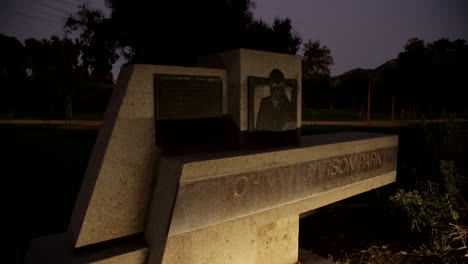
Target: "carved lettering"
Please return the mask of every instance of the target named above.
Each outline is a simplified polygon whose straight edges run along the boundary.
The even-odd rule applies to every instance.
[[[341,161],[339,161],[339,173],[342,174],[348,169],[348,158],[345,158],[341,159]]]
[[[384,165],[382,161],[383,151],[367,151],[369,152],[354,153],[346,155],[311,161],[306,163],[287,166],[277,169],[271,169],[257,172],[248,176],[243,176],[232,178],[226,182],[226,187],[227,194],[221,199],[224,201],[235,198],[239,198],[248,195],[256,195],[261,193],[267,195],[284,183],[294,183],[295,188],[294,192],[299,193],[304,192],[301,182],[306,184],[307,188],[312,189],[316,188],[316,184],[324,184],[325,189],[332,186],[338,179],[351,176],[358,173],[380,169]]]
[[[355,170],[355,165],[359,162],[357,161],[358,159],[357,155],[353,155],[348,157],[348,162],[350,170],[353,171]]]
[[[364,157],[365,161],[364,166],[368,168],[370,167],[370,155],[371,154],[367,153],[365,155],[365,159]]]
[[[246,190],[247,192],[248,184],[249,180],[247,176],[241,176],[243,177],[239,177],[234,184],[233,188],[233,192],[234,196],[239,197],[240,197],[245,194]]]
[[[362,155],[359,155],[359,159],[357,168],[358,170],[361,169],[362,166],[364,162],[364,155],[360,154]]]

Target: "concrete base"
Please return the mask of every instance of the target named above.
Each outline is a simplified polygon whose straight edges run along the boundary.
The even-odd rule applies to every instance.
[[[393,172],[372,178],[323,193],[296,203],[288,204],[272,210],[267,210],[259,213],[169,237],[165,249],[163,260],[163,264],[190,264],[215,263],[238,264],[295,264],[299,260],[301,264],[330,263],[324,259],[299,250],[298,243],[299,221],[299,214],[307,210],[312,210],[393,182],[397,173]],[[54,235],[36,239],[32,241],[25,263],[70,263],[74,264],[91,263],[97,264],[118,263],[143,264],[148,263],[148,252],[152,249],[147,247],[145,241],[139,238],[131,240],[117,240],[107,245],[101,244],[100,247],[84,248],[79,251],[74,250],[68,233]]]
[[[154,65],[143,65],[139,64],[123,67],[121,71],[93,150],[72,215],[69,227],[69,231],[73,239],[74,247],[79,248],[137,234],[143,232],[145,219],[149,206],[155,172],[155,163],[159,157],[161,149],[156,148],[154,89],[154,74],[181,74],[203,76],[215,76],[223,80],[223,100],[227,100],[225,96],[227,88],[225,70]],[[227,114],[227,104],[223,101],[226,106],[222,113]]]
[[[298,238],[299,216],[284,217],[274,222],[266,223],[257,217],[248,217],[235,220],[191,232],[170,237],[166,246],[165,254],[163,260],[164,264],[220,263],[233,264],[291,264],[296,263],[298,256]]]
[[[338,188],[309,198],[297,203],[288,204],[278,208],[204,228],[168,237],[163,260],[163,264],[200,264],[204,263],[249,264],[262,263],[285,264],[306,263],[317,263],[322,264],[331,262],[315,255],[307,254],[298,255],[299,249],[298,241],[299,225],[299,214],[308,210],[312,210],[350,197],[391,183],[395,181],[396,172],[390,173]]]

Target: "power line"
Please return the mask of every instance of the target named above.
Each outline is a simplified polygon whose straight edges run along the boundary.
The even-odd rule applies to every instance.
[[[62,19],[66,18],[64,16],[60,16],[56,14],[50,13],[46,11],[41,11],[48,16],[51,16],[57,18]]]
[[[63,15],[58,15],[57,13],[49,12],[48,10],[42,9],[39,12],[38,8],[32,6],[20,1],[16,1],[15,4],[20,4],[15,6],[16,5],[7,6],[7,9],[19,11],[29,14],[33,13],[34,15],[38,14],[42,14],[46,16],[47,18],[52,17],[53,17],[61,19],[67,18]]]
[[[64,16],[60,16],[56,14],[48,12],[48,11],[43,10],[39,13],[46,15],[48,16],[46,17],[53,17],[61,19],[65,18]],[[30,9],[29,9],[23,9],[20,11],[25,11],[38,12]]]
[[[51,25],[56,26],[55,22],[43,17],[33,15],[24,13],[14,10],[12,10],[12,12],[27,18],[32,19],[38,21],[36,20],[41,20],[43,22],[49,23]]]
[[[56,10],[60,12],[64,12],[63,13],[68,15],[72,12],[68,11],[66,11],[60,8],[53,7],[45,3],[39,1],[37,2],[43,5],[43,6],[48,7],[52,9]]]
[[[12,25],[7,27],[11,29],[17,28],[15,24],[27,23],[27,27],[36,28],[40,28],[47,29],[43,33],[49,32],[54,35],[60,35],[65,32],[59,33],[59,32],[63,31],[63,26],[68,15],[54,13],[56,9],[49,5],[38,4],[32,5],[33,3],[30,2],[6,0],[12,4],[6,4],[6,15],[12,17]],[[13,35],[19,34],[19,35],[23,34],[18,32],[19,33],[13,33]],[[29,26],[29,23],[34,26],[33,27]],[[58,30],[60,31],[56,33],[52,33]]]
[[[30,3],[35,4],[37,6],[43,7],[57,11],[63,13],[67,15],[69,15],[74,12],[72,11],[68,11],[61,8],[56,7],[42,1],[38,1],[38,0],[35,1],[31,0],[25,0],[28,1]]]
[[[71,7],[78,7],[80,6],[76,3],[73,3],[61,0],[54,0],[57,2],[62,4],[67,5]]]
[[[28,1],[27,2],[21,1],[10,1],[14,4],[19,4],[23,7],[34,9],[33,13],[34,12],[39,12],[37,13],[46,12],[46,11],[44,10],[55,12],[53,11],[58,11],[62,13],[66,12],[65,14],[68,15],[71,13],[65,11],[65,10],[60,11],[60,10],[42,5],[38,4],[38,2],[34,2]],[[49,14],[55,16],[64,16],[56,13],[47,12]],[[30,5],[33,4],[35,5]]]

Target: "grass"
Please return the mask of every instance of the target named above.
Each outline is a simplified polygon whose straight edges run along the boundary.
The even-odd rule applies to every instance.
[[[103,120],[104,114],[104,112],[74,112],[73,115],[72,119],[75,120]],[[43,120],[44,116],[43,114],[31,113],[16,113],[10,117],[10,119],[27,120]],[[60,118],[63,120],[63,117]]]
[[[314,125],[316,126],[311,125],[302,126],[302,135],[306,135],[323,134],[327,133],[350,132],[370,132],[374,133],[393,134],[398,134],[406,128],[392,127],[369,127],[347,126],[332,126]]]
[[[351,109],[336,109],[332,110],[328,109],[305,109],[302,114],[303,120],[312,121],[359,121],[366,120],[367,117],[365,112],[363,112]],[[423,118],[422,114],[418,113],[395,113],[394,118],[398,120],[422,119]],[[371,111],[371,120],[391,120],[391,113],[382,111]]]
[[[302,119],[305,121],[358,121],[367,120],[366,114],[367,113],[352,109],[336,109],[332,110],[328,109],[304,109],[302,113]],[[394,117],[395,120],[411,120],[434,119],[438,119],[446,117],[446,114],[440,113],[429,113],[407,112],[409,113],[401,112],[395,112]],[[391,113],[384,111],[372,110],[370,120],[377,121],[391,120]],[[464,119],[468,118],[468,113],[457,113],[456,118]]]

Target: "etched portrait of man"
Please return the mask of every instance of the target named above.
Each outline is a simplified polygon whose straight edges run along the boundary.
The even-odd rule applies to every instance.
[[[261,78],[253,79],[253,84],[265,83],[269,88],[269,96],[262,98],[258,110],[257,118],[254,118],[254,131],[284,131],[296,129],[297,107],[295,100],[293,100],[296,93],[296,87],[290,87],[296,84],[295,80],[285,80],[283,73],[279,69],[274,69],[270,74],[269,79],[263,78],[263,82]],[[293,91],[288,98],[286,92],[287,88],[294,90]],[[252,85],[251,90],[255,89],[255,85]],[[251,96],[254,96],[255,92],[251,92]],[[255,104],[255,100],[251,100],[252,104]]]

